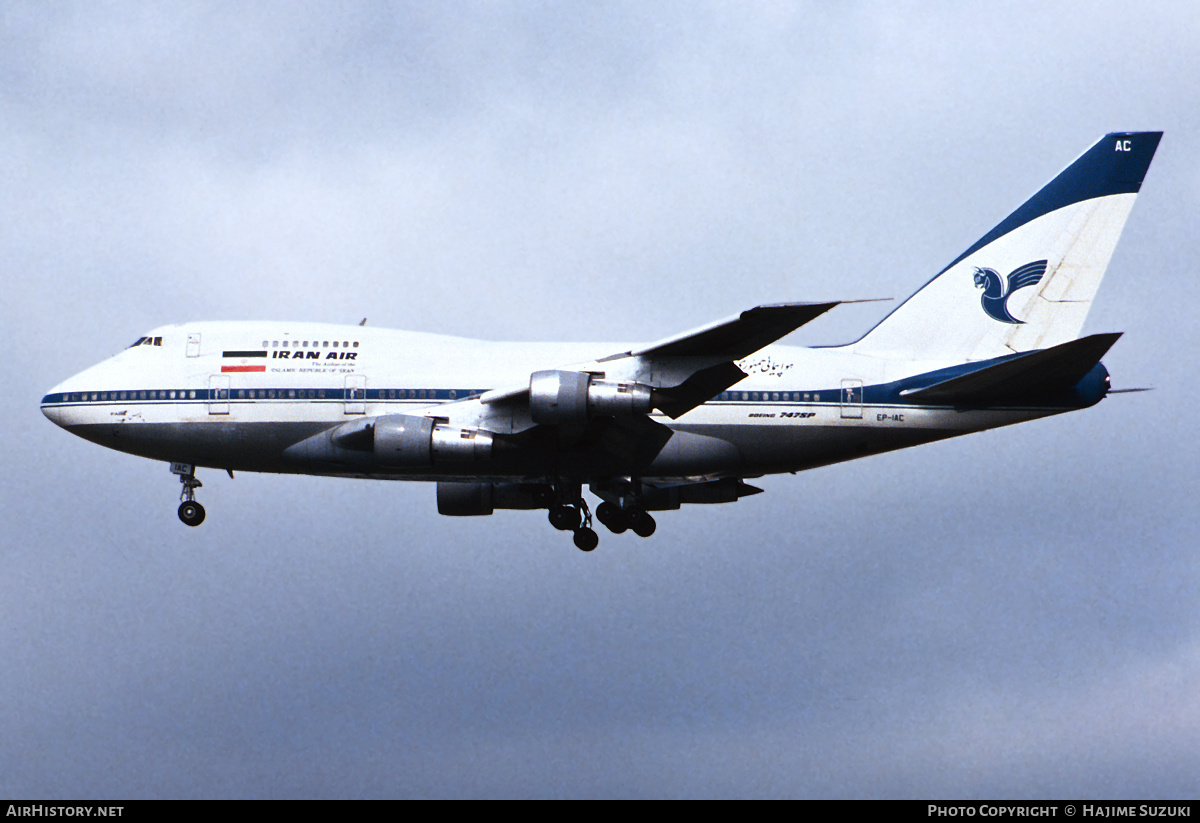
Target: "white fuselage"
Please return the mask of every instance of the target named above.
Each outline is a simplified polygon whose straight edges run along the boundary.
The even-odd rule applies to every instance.
[[[134,346],[62,382],[43,399],[43,411],[56,424],[102,445],[152,458],[227,469],[423,478],[477,476],[475,471],[321,471],[287,461],[282,454],[291,445],[337,424],[382,415],[428,415],[463,429],[478,426],[515,435],[534,427],[526,415],[506,413],[479,400],[482,393],[528,384],[531,373],[551,365],[604,374],[607,379],[626,380],[646,376],[619,372],[629,360],[605,360],[606,356],[631,350],[629,345],[584,343],[496,343],[430,334],[312,323],[208,322],[158,328]],[[773,344],[737,363],[748,377],[673,421],[657,411],[648,417],[678,433],[717,438],[736,449],[707,466],[704,452],[647,466],[631,466],[627,474],[685,478],[756,475],[803,469],[1066,411],[1063,407],[961,409],[908,403],[886,388],[910,376],[954,365],[947,363],[895,361],[856,354],[853,347],[810,349]],[[528,477],[543,474],[536,461],[511,469],[479,467],[479,475]],[[554,473],[574,473],[559,460]]]

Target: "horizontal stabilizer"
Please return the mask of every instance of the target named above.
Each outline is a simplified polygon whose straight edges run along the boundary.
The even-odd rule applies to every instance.
[[[1070,389],[1080,382],[1119,338],[1120,332],[1093,335],[1045,349],[1014,356],[967,374],[951,378],[925,387],[901,391],[901,396],[918,402],[965,404],[992,402],[1045,396]]]

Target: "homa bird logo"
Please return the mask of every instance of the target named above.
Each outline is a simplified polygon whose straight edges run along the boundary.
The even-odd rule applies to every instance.
[[[1002,285],[1000,275],[993,269],[976,267],[974,271],[974,286],[984,289],[981,299],[982,309],[993,319],[1010,324],[1021,324],[1025,323],[1009,313],[1007,303],[1014,292],[1020,289],[1037,284],[1042,279],[1047,267],[1047,260],[1039,260],[1024,265],[1016,269],[1007,276],[1007,289]]]

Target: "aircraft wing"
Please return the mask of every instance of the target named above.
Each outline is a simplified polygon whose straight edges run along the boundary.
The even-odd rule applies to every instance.
[[[746,375],[735,363],[792,332],[843,301],[818,303],[793,303],[756,306],[732,317],[638,348],[606,356],[590,363],[532,374],[530,383],[487,391],[477,401],[485,406],[538,405],[539,399],[530,392],[539,375],[574,373],[601,374],[605,379],[638,384],[649,390],[650,406],[676,418],[742,380]]]
[[[794,303],[761,305],[742,312],[738,315],[657,342],[643,348],[607,357],[600,362],[623,357],[717,357],[729,362],[744,358],[792,332],[834,307],[842,301],[820,303]]]

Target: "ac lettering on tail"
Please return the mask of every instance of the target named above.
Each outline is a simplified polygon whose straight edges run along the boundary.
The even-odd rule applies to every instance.
[[[1126,139],[1124,140],[1117,140],[1115,144],[1115,151],[1123,151],[1127,152],[1132,150],[1131,144],[1131,140]]]

